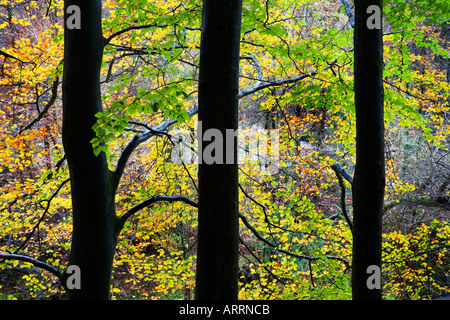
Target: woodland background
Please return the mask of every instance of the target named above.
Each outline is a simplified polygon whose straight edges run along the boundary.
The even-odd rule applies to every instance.
[[[352,176],[355,162],[355,118],[353,84],[353,40],[352,15],[347,1],[244,0],[240,56],[239,128],[243,130],[278,130],[280,159],[276,174],[266,174],[258,161],[250,161],[239,166],[241,224],[240,229],[240,299],[347,299],[351,297],[350,272],[352,235],[348,223],[352,216],[351,178],[340,181],[332,166],[338,163]],[[180,196],[197,201],[197,164],[175,164],[170,156],[182,136],[193,136],[196,125],[196,103],[201,15],[201,1],[150,1],[106,0],[103,4],[103,32],[107,40],[102,64],[101,85],[104,112],[97,114],[96,139],[92,139],[93,153],[106,152],[111,171],[132,137],[152,128],[155,134],[138,148],[131,158],[116,195],[116,211],[130,216],[119,238],[115,255],[111,293],[113,299],[192,299],[195,282],[197,227],[197,209],[185,202],[154,201],[151,206],[138,205],[155,196]],[[383,299],[428,299],[450,292],[450,159],[448,135],[450,131],[450,10],[448,0],[410,1],[390,0],[383,9],[386,187],[383,221]],[[61,87],[63,49],[62,0],[0,1],[0,252],[27,255],[62,270],[67,264],[71,243],[72,220],[69,175],[61,139],[62,108]],[[0,299],[64,299],[64,292],[54,275],[30,263],[14,260],[0,260]]]

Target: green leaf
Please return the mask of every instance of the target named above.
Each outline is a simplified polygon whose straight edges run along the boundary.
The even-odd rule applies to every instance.
[[[93,152],[95,156],[98,156],[100,154],[101,150],[101,148],[94,148]]]
[[[170,117],[172,113],[172,111],[167,109],[167,110],[164,111],[164,117]]]
[[[147,89],[143,87],[139,87],[137,90],[138,95],[144,96],[147,92]]]
[[[112,108],[115,108],[119,109],[123,107],[124,106],[124,102],[122,101],[114,101],[112,104]]]
[[[96,137],[97,138],[94,138],[90,141],[93,147],[95,148],[100,144],[100,140]]]
[[[189,114],[187,112],[183,111],[181,114],[181,116],[184,121],[188,121],[190,118]]]
[[[159,109],[159,104],[158,102],[155,102],[151,103],[150,107],[153,112],[157,112]]]

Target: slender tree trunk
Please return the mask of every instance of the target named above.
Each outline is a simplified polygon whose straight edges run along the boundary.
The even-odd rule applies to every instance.
[[[382,217],[385,182],[384,136],[383,86],[382,81],[383,59],[382,24],[377,28],[369,29],[368,24],[373,26],[374,15],[366,12],[369,6],[373,5],[378,6],[381,20],[382,0],[355,0],[355,29],[354,46],[355,76],[354,80],[356,123],[356,164],[353,187],[353,213],[354,217],[353,226],[353,254],[352,277],[352,289],[353,299],[381,299],[381,289],[374,288],[372,284],[376,284],[376,279],[369,279],[372,275],[377,276],[377,272],[368,271],[369,266],[377,266],[381,272]]]
[[[95,135],[92,128],[96,120],[94,115],[102,110],[102,106],[100,90],[100,71],[104,44],[101,25],[101,0],[66,0],[64,6],[66,22],[71,15],[66,13],[69,5],[77,5],[81,11],[80,16],[81,20],[80,29],[69,29],[65,23],[64,46],[63,103],[63,125],[62,134],[64,147],[70,173],[73,211],[73,223],[72,244],[69,265],[76,265],[80,268],[81,289],[75,289],[68,292],[71,299],[109,299],[110,283],[116,240],[115,224],[116,220],[114,204],[114,191],[112,185],[112,176],[108,168],[104,152],[95,157],[90,141]]]
[[[225,143],[226,129],[237,130],[238,116],[237,111],[238,99],[239,53],[242,0],[219,1],[215,0],[204,0],[203,5],[203,19],[200,58],[199,91],[198,101],[199,105],[199,136],[203,137],[206,130],[213,128],[218,130],[222,133],[224,151],[215,149],[216,155],[221,154],[223,164],[208,164],[206,159],[202,159],[199,165],[199,212],[197,269],[196,280],[196,299],[238,299],[238,248],[239,244],[238,191],[237,138],[229,145]],[[199,140],[199,151],[204,155],[206,143]],[[226,164],[227,156],[233,155],[232,163]]]

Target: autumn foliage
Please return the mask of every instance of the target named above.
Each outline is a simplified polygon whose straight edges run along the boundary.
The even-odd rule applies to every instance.
[[[275,173],[268,174],[260,160],[252,159],[239,165],[240,258],[240,299],[351,299],[352,215],[351,182],[343,178],[344,189],[331,165],[338,163],[352,176],[355,160],[355,119],[353,81],[353,30],[341,1],[244,0],[241,38],[239,124],[242,130],[264,130],[278,135],[279,162]],[[94,154],[106,153],[111,171],[115,168],[122,152],[134,136],[153,129],[153,136],[136,149],[129,161],[116,194],[117,215],[130,214],[119,237],[115,255],[111,293],[113,299],[193,299],[196,270],[197,208],[184,202],[158,201],[135,212],[135,206],[154,196],[182,196],[197,202],[197,166],[195,162],[175,163],[174,154],[181,139],[192,146],[197,122],[196,109],[201,17],[201,1],[153,1],[103,0],[103,32],[106,42],[102,66],[101,83],[104,112],[97,114],[96,137],[91,141]],[[386,192],[383,220],[383,299],[429,299],[450,291],[450,159],[449,155],[450,107],[449,5],[446,0],[405,2],[392,0],[384,8],[384,51]],[[63,50],[62,1],[0,1],[0,253],[27,255],[62,270],[67,266],[71,243],[72,224],[69,176],[61,135],[62,112],[61,85]],[[0,263],[0,299],[40,299],[65,298],[65,291],[54,275],[28,262],[2,259]]]

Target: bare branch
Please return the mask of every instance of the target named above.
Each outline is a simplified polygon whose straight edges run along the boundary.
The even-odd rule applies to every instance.
[[[341,206],[342,212],[351,232],[353,233],[353,228],[351,220],[347,212],[345,200],[346,198],[346,190],[344,182],[342,177],[344,174],[346,175],[348,180],[352,183],[353,182],[353,178],[344,170],[340,164],[336,163],[332,165],[331,166],[331,167],[335,172],[338,179],[341,190]]]
[[[18,58],[15,57],[5,52],[0,50],[0,55],[4,56],[6,60],[7,58],[17,60],[23,63],[23,61]]]
[[[267,88],[281,86],[295,83],[307,78],[313,77],[317,75],[318,71],[315,71],[310,73],[301,75],[293,78],[290,78],[278,81],[271,81],[261,85],[259,84],[261,80],[262,79],[257,79],[259,80],[257,84],[252,88],[247,90],[242,91],[238,94],[238,98],[240,99],[251,94],[255,93],[259,91]],[[337,60],[335,60],[330,63],[328,63],[328,66],[323,68],[323,71],[327,70],[331,68],[335,65]]]
[[[194,201],[189,199],[189,198],[182,196],[165,196],[157,195],[147,199],[133,207],[127,211],[119,218],[120,223],[121,227],[127,220],[129,218],[134,214],[139,211],[153,204],[154,203],[161,201],[166,201],[171,203],[174,202],[180,201],[190,205],[194,207],[198,207],[197,203]]]
[[[388,211],[397,206],[419,206],[438,207],[446,210],[450,210],[450,198],[440,195],[434,196],[422,196],[422,197],[397,200],[389,202],[383,206],[384,213],[385,215]]]
[[[309,74],[306,74],[293,78],[276,81],[268,82],[264,84],[256,86],[250,89],[242,91],[237,95],[239,99],[267,88],[285,85],[287,84],[291,84],[313,76],[317,74],[317,72],[316,71]]]
[[[298,254],[279,248],[279,245],[273,243],[266,239],[262,236],[259,233],[248,221],[244,215],[240,213],[239,216],[241,220],[248,229],[254,234],[257,239],[263,242],[269,246],[273,248],[279,252],[296,258],[300,260],[316,261],[321,259],[321,257],[317,257],[299,254]],[[347,260],[340,257],[332,256],[326,256],[327,259],[340,261],[346,264],[347,267],[349,267],[349,263]]]
[[[340,175],[344,178],[351,184],[353,184],[353,177],[343,168],[341,164],[337,163],[336,163],[331,166],[335,171],[337,170]]]
[[[438,102],[437,100],[429,98],[425,98],[421,96],[414,95],[413,93],[409,92],[408,88],[404,89],[403,89],[396,85],[386,80],[383,80],[383,83],[385,83],[396,89],[401,92],[407,94],[407,95],[419,100],[423,101]]]
[[[149,28],[156,27],[161,28],[165,28],[169,26],[170,25],[165,24],[161,25],[153,24],[146,24],[148,25],[132,26],[128,27],[113,33],[107,38],[104,39],[104,44],[105,46],[109,44],[114,38],[129,31]],[[195,31],[201,31],[201,29],[199,28],[195,28],[186,26],[184,27],[186,30]]]
[[[287,284],[286,283],[286,281],[282,279],[281,279],[277,276],[266,266],[263,263],[255,254],[251,248],[247,246],[247,244],[243,240],[241,237],[239,238],[241,243],[248,251],[258,262],[262,268],[263,268],[273,277],[280,283],[283,285]],[[241,255],[245,258],[250,262],[251,262],[249,258],[248,259],[245,255]]]
[[[250,57],[241,57],[241,59],[248,59],[252,61],[256,69],[257,75],[257,79],[256,77],[257,82],[255,83],[254,87],[259,87],[261,83],[262,75],[262,71],[258,61],[250,51],[249,56]]]
[[[0,257],[1,261],[6,260],[15,260],[27,262],[31,263],[35,266],[43,269],[51,273],[57,277],[61,280],[62,280],[62,272],[53,266],[46,263],[30,257],[29,256],[14,254],[4,254],[0,253]]]
[[[155,128],[150,128],[143,133],[139,135],[135,135],[128,144],[125,148],[120,156],[114,171],[115,179],[115,190],[119,183],[125,169],[127,163],[134,150],[140,145],[155,135],[165,134],[164,131],[173,124],[177,123],[177,119],[170,119],[163,121],[160,125]],[[198,107],[196,103],[193,108],[188,111],[190,118],[198,112]]]
[[[56,100],[58,92],[59,81],[59,77],[57,76],[53,83],[51,91],[51,96],[49,100],[42,111],[38,114],[38,116],[27,125],[19,131],[17,135],[19,135],[26,130],[30,129],[35,123],[42,119],[44,115],[45,115]]]
[[[349,19],[350,24],[353,29],[355,25],[355,21],[353,11],[352,13],[350,2],[349,4],[348,0],[341,0],[342,3],[344,7],[346,13]]]
[[[129,31],[134,30],[144,29],[154,27],[166,27],[169,25],[159,25],[159,26],[156,24],[146,24],[148,25],[135,26],[131,26],[118,31],[112,34],[107,38],[105,39],[104,44],[105,46],[109,44],[114,38]]]

